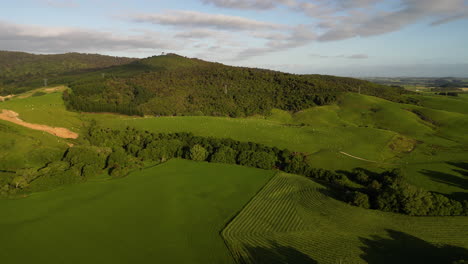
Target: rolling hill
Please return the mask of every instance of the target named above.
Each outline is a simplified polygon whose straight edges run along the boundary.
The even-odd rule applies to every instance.
[[[186,58],[175,54],[160,56],[156,56],[91,74],[71,76],[65,80],[72,89],[72,93],[64,95],[70,109],[87,112],[115,112],[133,115],[204,115],[237,117],[268,113],[274,108],[290,111],[299,111],[313,106],[332,104],[345,92],[358,92],[395,101],[405,100],[401,95],[408,92],[400,88],[385,86],[355,79],[320,75],[297,75],[261,69],[228,66],[221,64]]]
[[[14,93],[14,94],[29,90],[32,87],[40,87],[43,83],[43,78],[51,79],[51,81],[59,76],[70,72],[106,68],[112,66],[126,64],[136,60],[132,58],[117,57],[94,54],[89,54],[71,53],[52,55],[39,55],[20,52],[0,51],[0,95]]]

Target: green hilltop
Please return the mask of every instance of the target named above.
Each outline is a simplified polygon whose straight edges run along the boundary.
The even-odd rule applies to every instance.
[[[96,54],[90,54],[72,53],[48,55],[40,55],[21,52],[4,51],[0,51],[0,95],[7,94],[17,94],[29,90],[33,87],[37,88],[43,85],[44,78],[50,79],[52,83],[56,77],[72,72],[106,68],[113,66],[126,64],[136,60],[131,58],[108,56]]]
[[[113,112],[132,115],[200,115],[237,117],[268,113],[274,108],[295,112],[314,106],[335,103],[344,92],[353,92],[380,97],[389,100],[400,102],[406,100],[400,95],[409,93],[400,87],[391,87],[357,79],[322,75],[299,75],[261,69],[231,66],[170,54],[140,59],[120,58],[100,55],[71,53],[56,55],[35,55],[23,53],[1,52],[0,68],[2,73],[0,77],[0,95],[15,94],[43,86],[43,79],[47,77],[49,85],[67,85],[72,89],[72,93],[66,93],[64,98],[69,109],[84,112]]]
[[[274,108],[290,111],[299,111],[314,106],[332,104],[345,92],[356,92],[376,96],[395,101],[403,101],[401,94],[408,93],[401,88],[385,86],[351,78],[319,75],[298,75],[253,68],[235,67],[188,58],[173,54],[148,58],[125,65],[83,76],[79,75],[66,79],[73,92],[65,95],[65,99],[70,109],[87,112],[115,112],[133,115],[201,115],[237,117],[268,113]]]

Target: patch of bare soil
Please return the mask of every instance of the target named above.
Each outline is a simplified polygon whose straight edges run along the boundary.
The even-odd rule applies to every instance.
[[[51,127],[46,125],[34,124],[26,122],[18,118],[19,114],[13,111],[9,110],[3,110],[0,114],[0,119],[3,120],[11,122],[31,129],[43,131],[62,138],[70,138],[74,139],[78,138],[79,135],[65,128],[55,127]]]
[[[2,102],[6,100],[7,99],[9,99],[15,96],[13,95],[9,95],[5,96],[0,96],[0,101]]]

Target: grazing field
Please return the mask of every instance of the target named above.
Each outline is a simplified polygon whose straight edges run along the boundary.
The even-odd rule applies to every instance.
[[[452,263],[453,260],[468,259],[468,217],[412,217],[363,209],[351,206],[333,199],[324,187],[304,177],[280,173],[270,181],[223,231],[222,234],[239,263],[318,263],[322,264],[349,263],[393,264],[398,263]]]
[[[0,236],[0,257],[3,263],[103,263],[233,263],[233,260],[219,233],[228,222],[271,177],[274,172],[228,165],[201,163],[178,160],[172,160],[162,165],[135,172],[123,179],[105,181],[101,180],[67,187],[53,191],[33,194],[29,197],[16,200],[0,200],[2,236]]]
[[[231,138],[242,141],[250,141],[307,153],[310,163],[316,167],[337,170],[348,170],[359,166],[376,171],[400,166],[410,182],[425,189],[466,198],[465,171],[452,164],[466,162],[468,115],[461,111],[468,102],[468,97],[462,95],[454,99],[443,96],[421,95],[411,95],[427,98],[433,103],[428,105],[423,99],[423,106],[400,104],[375,97],[351,93],[345,94],[337,104],[312,108],[295,113],[275,109],[269,117],[258,116],[247,118],[208,117],[198,116],[160,117],[148,117],[144,118],[111,114],[103,114],[77,113],[66,111],[60,92],[20,99],[21,95],[6,102],[0,103],[0,109],[8,109],[19,113],[21,118],[27,122],[37,123],[68,128],[74,132],[82,133],[82,126],[92,120],[96,120],[102,126],[122,129],[129,126],[154,132],[191,132],[196,135],[223,138]],[[342,151],[360,159],[341,154]],[[369,160],[378,162],[367,162],[363,160]]]
[[[464,114],[468,114],[468,94],[461,94],[460,93],[458,97],[448,96],[435,95],[432,93],[420,93],[422,94],[408,96],[419,99],[423,106],[430,108],[460,113]]]
[[[0,102],[0,113],[2,109],[10,110],[19,113],[21,119],[27,122],[32,123],[43,124],[55,127],[63,127],[75,132],[79,132],[81,128],[82,124],[79,113],[71,112],[66,110],[62,96],[62,88],[61,88],[50,93],[37,96],[27,96],[29,93],[18,95],[17,97],[5,102]]]
[[[100,125],[115,128],[122,128],[129,126],[154,132],[191,132],[197,135],[236,139],[242,141],[251,141],[308,153],[311,164],[318,167],[337,170],[361,167],[377,171],[383,169],[394,167],[402,168],[410,182],[430,190],[448,194],[457,194],[466,192],[466,187],[456,183],[464,180],[464,175],[450,163],[466,162],[466,150],[468,146],[468,138],[465,133],[468,129],[468,115],[412,105],[399,104],[374,97],[350,93],[346,95],[335,105],[316,107],[293,114],[275,109],[270,117],[233,118],[215,117],[152,117],[142,118],[111,115],[85,114],[87,119],[96,119]],[[443,179],[428,176],[428,174],[449,175]],[[339,152],[344,152],[361,159],[351,158]],[[376,161],[378,163],[362,161],[362,159]]]
[[[0,171],[14,171],[21,168],[40,167],[49,162],[57,159],[61,157],[68,146],[65,139],[59,138],[42,131],[38,131],[23,127],[6,121],[0,120]]]

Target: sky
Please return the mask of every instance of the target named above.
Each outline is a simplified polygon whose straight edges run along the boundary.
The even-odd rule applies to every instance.
[[[164,53],[173,53],[232,65],[265,68],[295,73],[311,73],[361,77],[468,77],[468,0],[186,0],[182,1],[144,0],[17,0],[3,2],[0,11],[0,50],[20,51],[45,54],[73,52],[92,53],[143,58]]]

